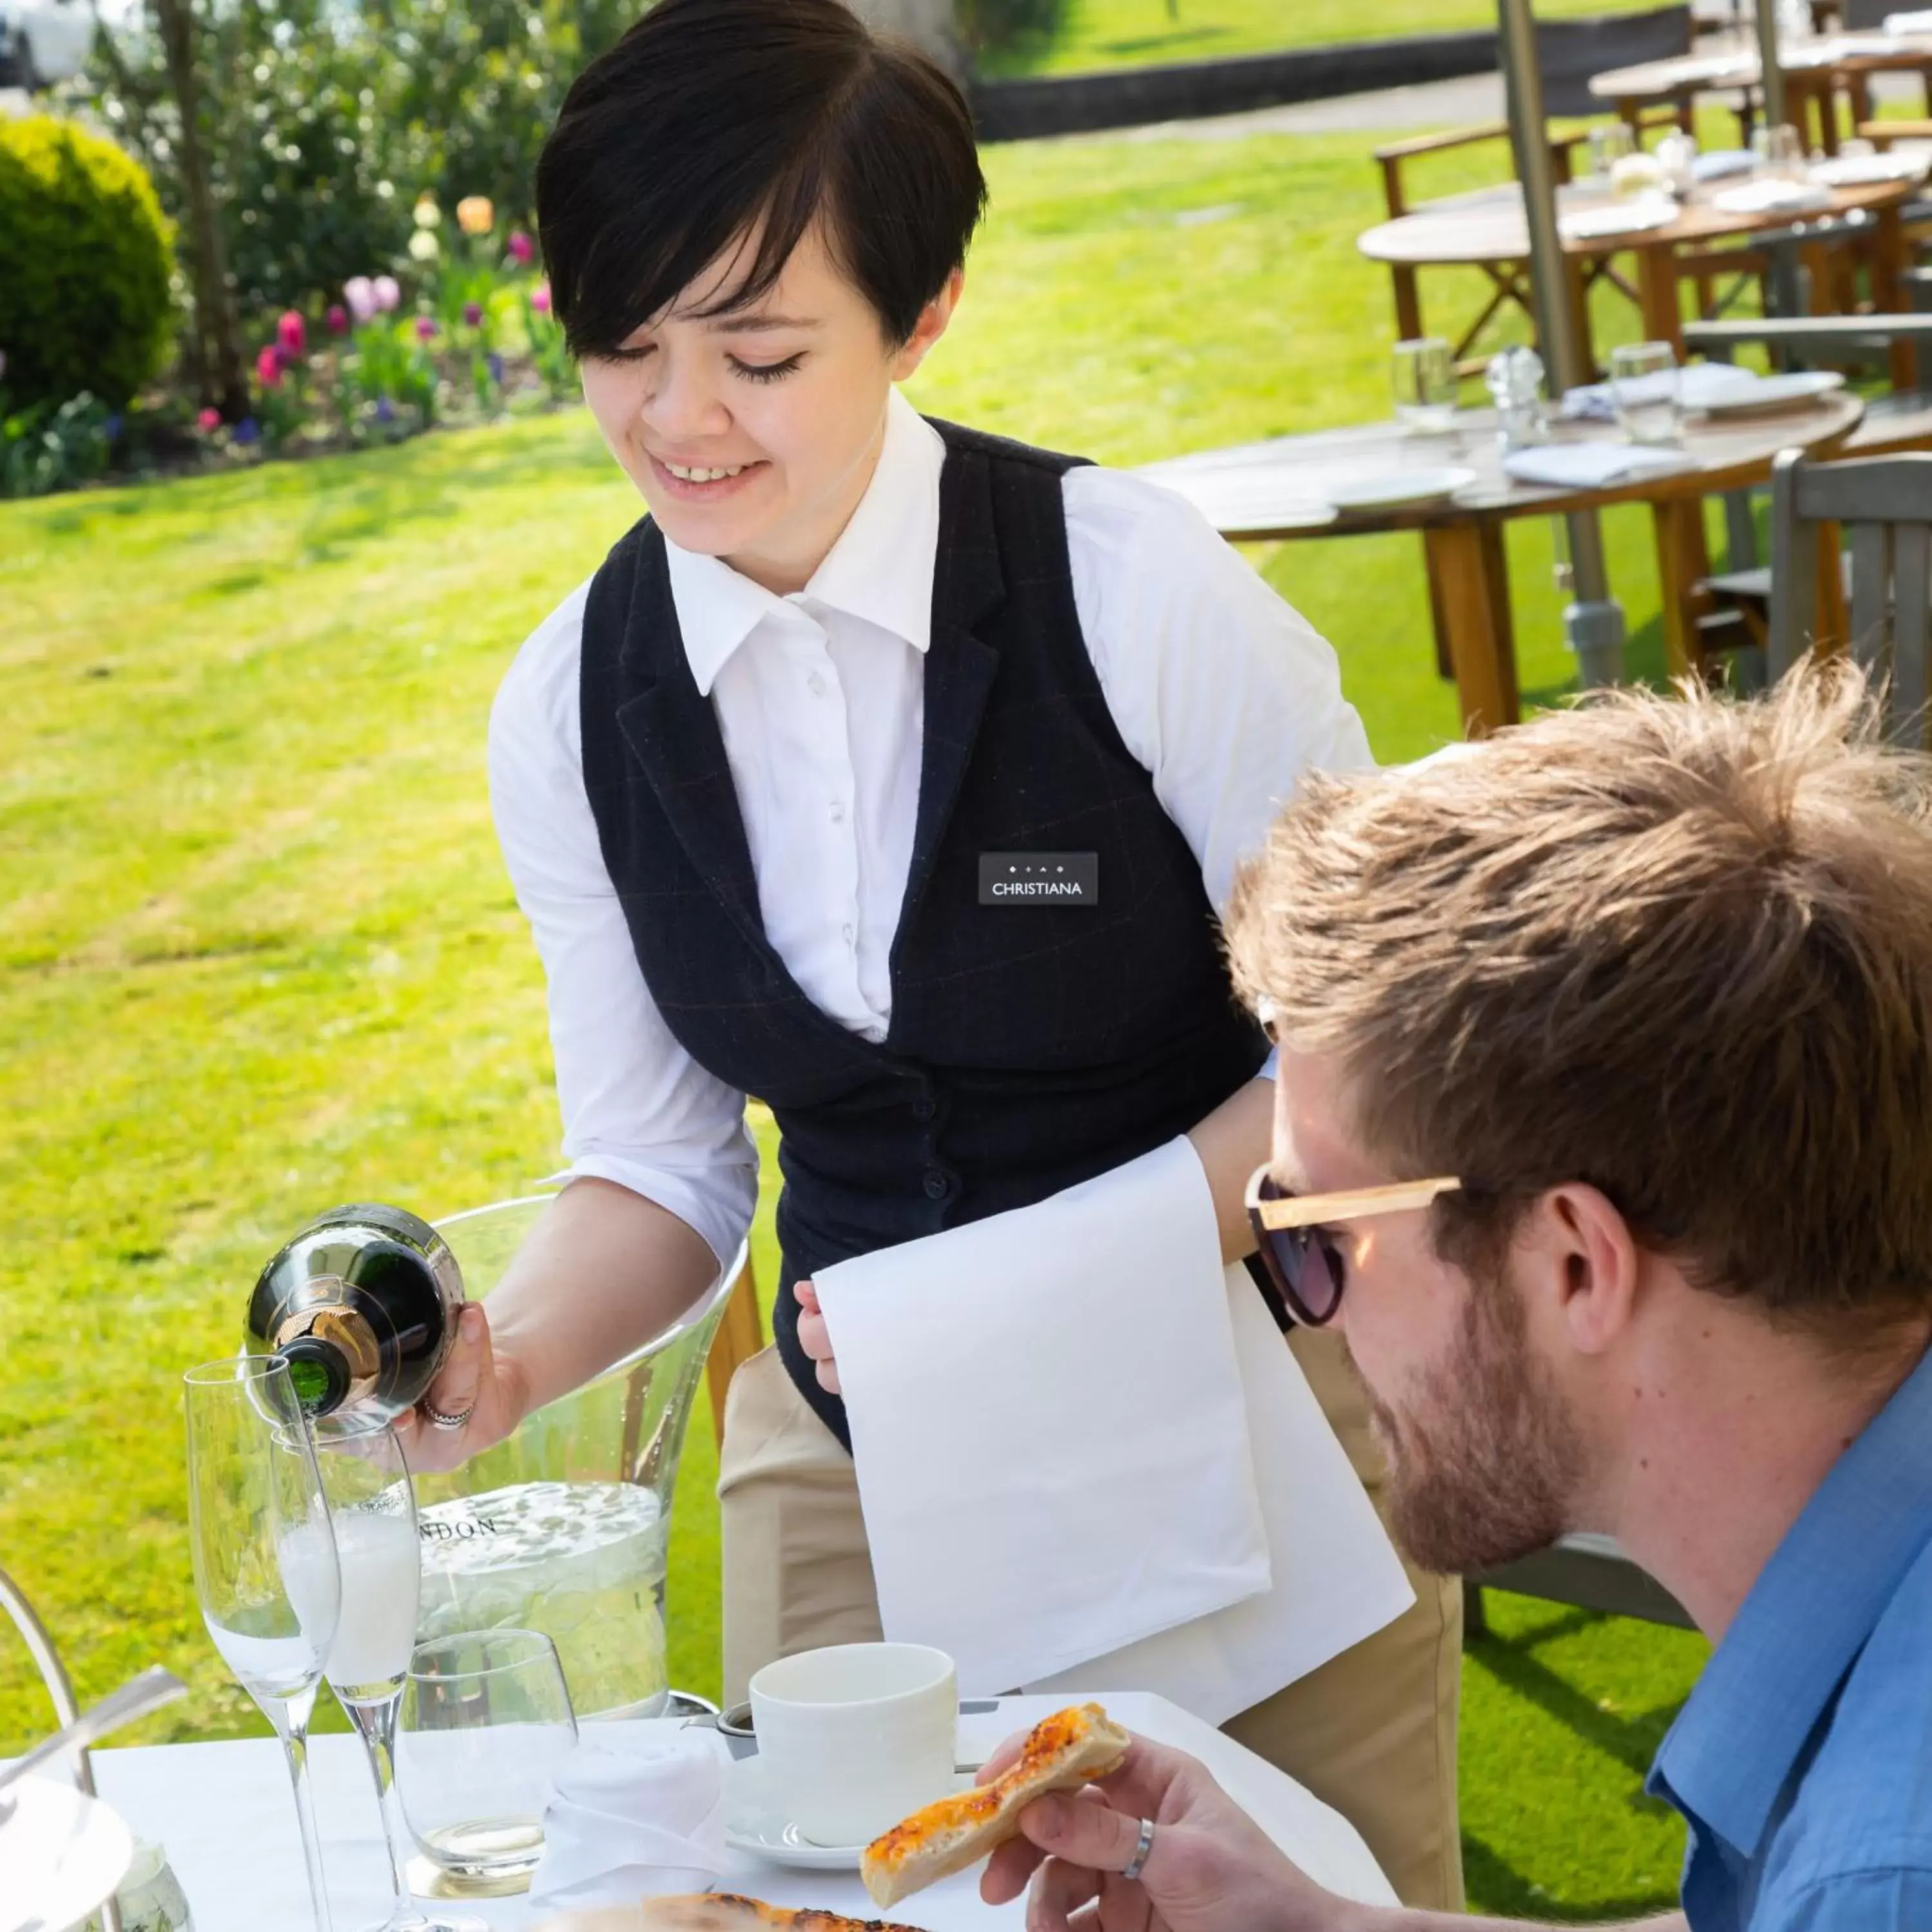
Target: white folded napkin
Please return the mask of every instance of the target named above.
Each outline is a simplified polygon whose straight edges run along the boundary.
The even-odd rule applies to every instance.
[[[1652,446],[1591,441],[1546,445],[1509,452],[1502,458],[1502,468],[1513,480],[1522,483],[1565,488],[1595,488],[1685,466],[1690,460],[1683,451]]]
[[[1894,13],[1884,17],[1882,26],[1884,32],[1889,35],[1910,35],[1932,33],[1932,9]]]
[[[1711,401],[1750,387],[1760,380],[1754,372],[1721,362],[1693,362],[1675,370],[1666,370],[1614,384],[1606,382],[1581,386],[1564,392],[1559,412],[1565,419],[1611,421],[1616,418],[1617,396],[1621,392],[1631,404],[1641,404],[1663,400],[1670,394],[1673,383],[1682,407],[1692,410],[1706,408]]]
[[[710,1730],[676,1730],[590,1726],[559,1770],[544,1817],[544,1849],[530,1888],[532,1908],[546,1912],[631,1902],[641,1896],[703,1892],[725,1870],[724,1773],[730,1759],[722,1739]]]
[[[1192,1145],[1185,1138],[1040,1204],[824,1270],[814,1278],[843,1385],[885,1635],[938,1646],[954,1656],[963,1695],[994,1695],[1106,1658],[1109,1687],[1158,1690],[1213,1723],[1250,1706],[1400,1614],[1411,1593],[1366,1498],[1245,1273],[1222,1270],[1211,1196]],[[1298,1507],[1321,1532],[1280,1539],[1264,1502],[1299,1486]],[[1282,1385],[1301,1394],[1294,1428],[1277,1427]],[[1265,1333],[1236,1341],[1238,1322],[1257,1313]],[[1257,1472],[1258,1452],[1288,1466]],[[1253,1607],[1253,1623],[1222,1628]]]

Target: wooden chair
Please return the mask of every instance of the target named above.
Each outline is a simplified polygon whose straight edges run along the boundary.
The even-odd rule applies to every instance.
[[[705,1366],[716,1437],[721,1450],[723,1441],[726,1395],[736,1370],[764,1348],[764,1340],[753,1267],[748,1246],[713,1337]]]
[[[1776,459],[1772,482],[1774,558],[1767,669],[1774,680],[1808,649],[1827,652],[1846,649],[1862,664],[1886,675],[1887,733],[1895,742],[1922,745],[1928,686],[1928,641],[1932,640],[1932,452],[1815,463],[1792,450]],[[1820,590],[1829,583],[1820,560],[1832,556],[1840,530],[1852,560],[1850,609],[1842,628],[1835,627]]]
[[[1465,1582],[1465,1634],[1480,1635],[1487,1628],[1480,1595],[1484,1588],[1495,1588],[1549,1600],[1682,1628],[1695,1628],[1692,1618],[1674,1596],[1607,1537],[1588,1533],[1563,1537],[1548,1549],[1468,1579]]]

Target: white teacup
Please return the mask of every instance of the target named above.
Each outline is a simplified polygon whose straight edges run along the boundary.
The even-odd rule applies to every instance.
[[[954,1664],[944,1652],[919,1645],[879,1642],[835,1646],[802,1653],[769,1664],[752,1677],[749,1688],[758,1748],[772,1792],[793,1826],[811,1841],[827,1846],[862,1845],[951,1789],[956,1758],[957,1697]]]

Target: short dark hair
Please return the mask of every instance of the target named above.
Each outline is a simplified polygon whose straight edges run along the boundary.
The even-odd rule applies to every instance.
[[[964,255],[986,196],[965,99],[938,65],[913,48],[874,34],[839,0],[661,0],[574,82],[540,158],[536,177],[537,221],[556,313],[576,354],[611,354],[641,324],[664,309],[736,239],[759,229],[755,260],[706,312],[726,315],[754,303],[772,287],[806,231],[818,220],[832,258],[869,301],[890,343],[902,344]]]

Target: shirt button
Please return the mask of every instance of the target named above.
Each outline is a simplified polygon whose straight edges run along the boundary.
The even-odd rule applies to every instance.
[[[937,1114],[937,1102],[931,1095],[922,1095],[914,1101],[911,1111],[915,1119],[922,1122],[932,1120]]]
[[[846,814],[846,808],[842,802],[835,800],[831,802],[830,807],[830,815],[831,821],[836,824],[844,823]]]
[[[814,697],[824,697],[828,687],[826,680],[820,673],[814,670],[808,676],[806,682],[808,691]]]
[[[924,1191],[928,1198],[936,1202],[945,1198],[950,1191],[951,1184],[949,1177],[943,1172],[935,1168],[926,1171],[923,1180]]]
[[[854,946],[856,943],[856,928],[848,923],[842,928],[842,936],[846,945],[849,947]]]

